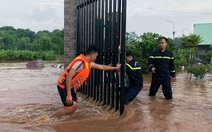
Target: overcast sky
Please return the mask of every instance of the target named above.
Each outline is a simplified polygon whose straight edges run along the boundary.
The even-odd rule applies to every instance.
[[[128,3],[127,8],[127,31],[130,32],[135,31],[139,36],[145,32],[154,32],[163,35],[167,37],[172,37],[173,27],[174,25],[174,30],[176,33],[176,37],[183,34],[187,35],[193,32],[193,25],[201,23],[212,23],[212,0],[150,0],[127,0]],[[63,29],[64,25],[64,0],[0,0],[0,27],[5,26],[12,26],[16,28],[20,28],[29,29],[33,31],[46,30],[51,31],[55,29]]]

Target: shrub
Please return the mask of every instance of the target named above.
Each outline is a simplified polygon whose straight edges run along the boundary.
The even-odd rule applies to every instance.
[[[52,51],[41,52],[37,52],[26,50],[1,50],[0,53],[0,60],[35,60],[39,59],[48,60],[52,60],[56,59],[56,56],[54,52]]]
[[[205,73],[209,71],[211,66],[212,65],[207,64],[209,65],[207,65],[201,64],[203,65],[189,66],[186,68],[187,72],[193,74],[196,78],[200,78],[200,79],[204,78]]]

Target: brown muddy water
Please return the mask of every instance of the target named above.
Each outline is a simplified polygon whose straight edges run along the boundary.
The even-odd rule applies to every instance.
[[[177,73],[177,81],[172,83],[173,89],[173,100],[169,101],[165,100],[160,89],[155,97],[147,97],[150,84],[150,75],[144,75],[144,87],[135,100],[126,107],[125,114],[120,117],[117,116],[117,113],[112,114],[101,106],[94,105],[94,103],[84,100],[82,95],[79,98],[78,108],[74,115],[48,119],[40,121],[34,122],[31,120],[40,115],[46,115],[50,114],[62,106],[56,87],[57,77],[62,71],[62,69],[52,67],[52,64],[56,64],[59,62],[45,62],[45,68],[41,69],[27,69],[25,65],[26,62],[12,62],[8,63],[0,63],[0,77],[1,81],[0,86],[0,132],[95,132],[173,132],[212,132],[212,74],[207,74],[204,80],[198,80],[193,78],[189,81],[189,75],[185,73]]]

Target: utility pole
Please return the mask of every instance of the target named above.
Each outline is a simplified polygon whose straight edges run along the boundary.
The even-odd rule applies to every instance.
[[[167,20],[165,21],[169,22],[173,24],[173,41],[175,37],[175,36],[174,23],[173,21]]]

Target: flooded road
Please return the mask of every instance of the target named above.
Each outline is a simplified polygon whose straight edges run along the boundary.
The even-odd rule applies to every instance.
[[[62,71],[62,69],[51,67],[59,62],[44,62],[45,68],[32,70],[26,68],[26,62],[21,62],[17,63],[0,63],[0,77],[1,81],[0,86],[0,132],[9,132],[13,131],[22,132],[79,132],[139,132],[187,132],[207,132],[212,131],[212,74],[207,74],[204,80],[193,79],[189,80],[189,75],[185,73],[177,73],[177,81],[172,83],[173,89],[173,100],[165,100],[162,93],[161,88],[155,97],[147,97],[150,84],[150,75],[144,75],[144,87],[136,99],[126,107],[125,114],[120,117],[117,117],[117,113],[111,114],[113,112],[104,110],[101,106],[97,106],[88,101],[84,101],[83,96],[79,97],[78,109],[74,115],[70,116],[65,116],[58,118],[47,119],[42,121],[34,122],[31,120],[41,115],[49,115],[57,109],[63,107],[56,89],[57,78]]]

